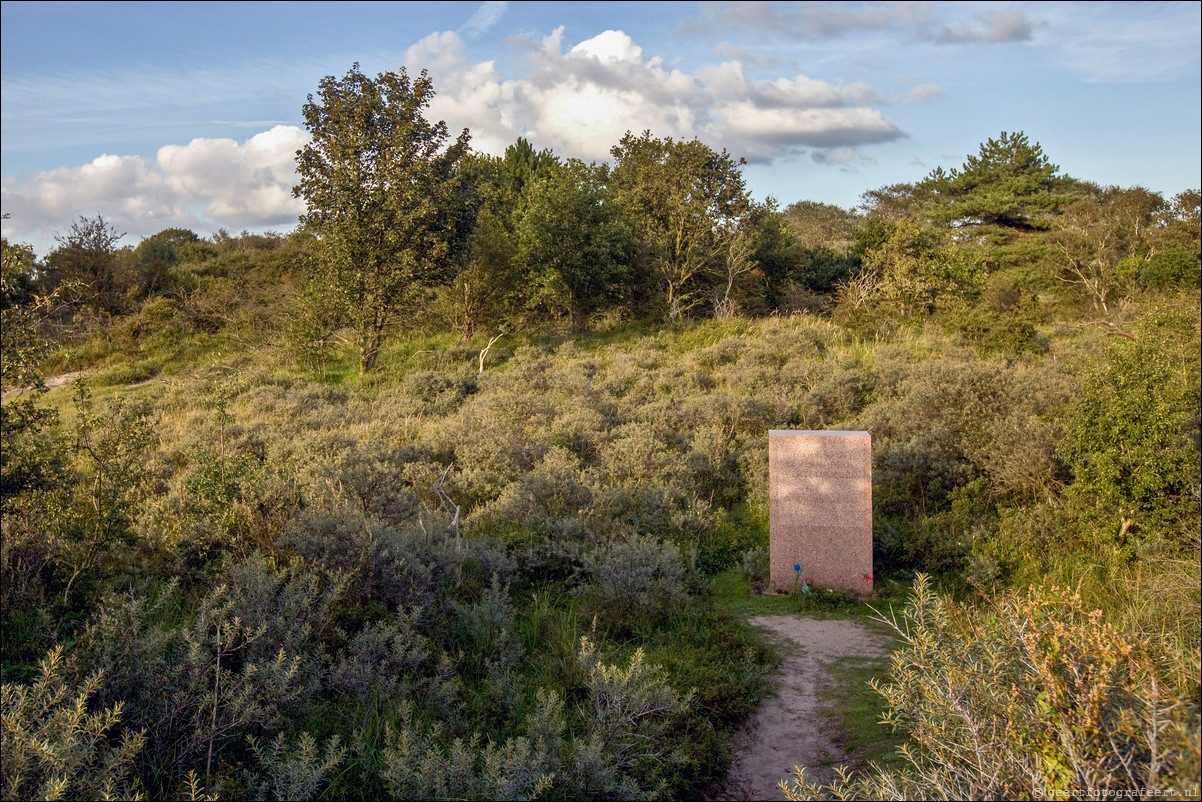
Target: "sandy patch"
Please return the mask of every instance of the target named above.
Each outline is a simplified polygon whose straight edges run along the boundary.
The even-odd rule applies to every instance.
[[[52,389],[69,384],[82,375],[82,371],[75,371],[51,377],[45,378],[45,384],[48,389]]]
[[[850,620],[823,620],[789,616],[761,616],[750,619],[751,624],[768,630],[777,638],[786,657],[781,667],[776,695],[767,699],[736,740],[734,758],[723,798],[735,800],[784,800],[777,783],[791,776],[794,765],[806,766],[807,781],[825,784],[835,779],[834,768],[849,761],[838,745],[840,734],[838,723],[824,707],[818,690],[826,683],[830,665],[840,657],[885,657],[888,653],[886,636]]]
[[[69,384],[82,375],[82,371],[76,371],[45,378],[44,383],[47,389],[52,389]],[[13,387],[5,387],[0,389],[0,393],[3,397],[16,396],[29,391],[29,388]]]

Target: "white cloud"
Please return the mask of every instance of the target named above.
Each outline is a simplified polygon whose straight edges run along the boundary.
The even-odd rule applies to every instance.
[[[661,58],[645,56],[643,49],[623,31],[609,30],[564,50],[563,28],[558,28],[529,50],[531,72],[519,79],[501,80],[492,61],[474,64],[463,56],[463,41],[453,32],[430,35],[406,52],[406,64],[428,66],[439,94],[431,104],[431,116],[446,120],[452,130],[469,127],[476,148],[496,155],[519,136],[526,136],[538,147],[549,147],[560,155],[602,161],[626,131],[687,139],[695,137],[753,161],[765,161],[806,148],[853,148],[904,136],[894,123],[872,106],[886,102],[875,88],[862,81],[842,86],[800,75],[769,81],[748,79],[740,61],[732,61],[691,73],[667,67]]]
[[[704,4],[701,19],[683,21],[679,29],[681,33],[708,33],[731,30],[778,34],[807,42],[829,41],[864,32],[888,31],[902,34],[903,38],[947,44],[981,43],[992,44],[1028,41],[1041,23],[1014,9],[991,10],[974,14],[970,21],[943,21],[943,15],[953,15],[959,10],[952,3],[933,6],[925,3],[893,2],[859,4],[804,2],[730,2]]]
[[[465,55],[463,37],[452,31],[431,34],[407,49],[403,62],[413,75],[428,68],[437,91],[427,112],[432,119],[446,121],[452,137],[467,127],[475,149],[498,155],[520,135],[565,157],[602,161],[627,131],[703,141],[736,157],[764,163],[808,153],[814,160],[835,165],[865,160],[860,148],[906,136],[878,107],[890,102],[869,83],[836,84],[799,75],[768,80],[752,80],[737,59],[694,71],[679,70],[650,55],[624,31],[610,30],[576,44],[565,44],[562,26],[528,47],[526,71],[514,78],[503,78],[493,61],[474,62]],[[227,138],[201,138],[160,148],[153,159],[130,156],[104,156],[87,165],[3,180],[3,205],[14,217],[5,223],[4,233],[47,242],[75,216],[100,213],[134,236],[145,236],[172,225],[199,229],[290,227],[304,207],[292,196],[295,151],[307,140],[307,132],[293,125],[278,125],[241,142]],[[935,87],[919,86],[906,99],[919,103],[938,93]]]
[[[291,187],[296,183],[295,154],[308,140],[308,134],[301,128],[281,125],[252,137],[241,145],[231,139],[195,139],[185,146],[165,146],[158,151],[156,165],[167,178],[167,185],[188,201],[206,203],[205,216],[235,228],[293,222],[304,210],[303,202],[291,196]]]
[[[73,218],[101,214],[121,230],[138,239],[171,226],[199,228],[207,232],[223,226],[236,230],[272,226],[291,227],[305,207],[290,195],[295,179],[295,153],[309,137],[302,128],[280,125],[240,143],[230,139],[195,139],[186,145],[162,147],[154,160],[133,156],[104,155],[83,166],[37,172],[23,179],[3,179],[3,210],[13,216],[4,222],[4,235],[18,241],[32,241],[40,254],[50,247],[55,233],[66,229]]]
[[[895,102],[922,103],[940,96],[944,95],[943,90],[934,84],[925,83],[912,86],[909,92],[895,98]]]
[[[498,155],[521,134],[514,126],[512,111],[503,100],[510,90],[502,81],[492,61],[472,63],[462,55],[463,39],[450,31],[428,35],[406,50],[404,62],[412,73],[427,68],[434,80],[435,95],[427,111],[429,119],[447,121],[452,138],[463,128],[470,129],[473,148]]]

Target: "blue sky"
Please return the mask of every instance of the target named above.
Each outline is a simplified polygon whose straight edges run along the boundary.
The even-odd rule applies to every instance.
[[[300,108],[324,75],[343,75],[356,60],[365,72],[429,69],[438,95],[429,111],[456,131],[467,126],[478,149],[496,154],[520,135],[563,156],[602,161],[626,129],[705,142],[748,159],[744,177],[756,198],[822,201],[852,208],[866,190],[919,179],[936,166],[957,166],[984,140],[1005,131],[1025,131],[1065,173],[1104,184],[1141,185],[1170,195],[1202,185],[1202,45],[1202,3],[798,3],[776,2],[656,3],[447,2],[427,3],[2,3],[0,151],[5,236],[45,253],[78,215],[101,214],[128,235],[123,245],[172,225],[201,233],[292,229],[300,209],[290,194],[293,155],[306,139]]]

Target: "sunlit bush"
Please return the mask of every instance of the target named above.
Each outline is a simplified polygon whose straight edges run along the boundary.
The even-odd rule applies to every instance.
[[[143,733],[126,728],[117,741],[123,714],[122,702],[89,713],[90,702],[103,682],[103,672],[94,673],[76,687],[64,675],[62,647],[56,647],[42,660],[39,677],[30,685],[4,684],[0,728],[0,795],[6,800],[29,799],[140,799],[134,762],[145,742]]]
[[[890,705],[886,721],[906,731],[914,742],[902,748],[903,768],[819,787],[806,785],[800,773],[785,791],[791,799],[828,798],[927,799],[1033,798],[1066,799],[1090,793],[1136,789],[1172,795],[1188,794],[1196,786],[1202,745],[1199,729],[1199,666],[1197,653],[1173,655],[1189,669],[1172,678],[1157,668],[1157,655],[1101,619],[1101,613],[1088,610],[1074,592],[1049,586],[1007,593],[980,605],[964,608],[936,596],[922,574],[901,617],[885,617],[905,645],[893,655],[890,679],[874,686]]]

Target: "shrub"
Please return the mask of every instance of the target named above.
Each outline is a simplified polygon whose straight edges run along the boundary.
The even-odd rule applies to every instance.
[[[1078,595],[1052,586],[1005,594],[980,607],[960,607],[935,595],[922,574],[901,617],[883,618],[905,643],[893,656],[890,680],[873,686],[890,705],[885,721],[908,732],[914,743],[900,749],[906,767],[853,780],[845,777],[824,789],[805,784],[802,772],[786,790],[790,799],[825,798],[939,799],[1030,798],[1068,799],[1084,793],[1136,789],[1136,793],[1182,795],[1196,788],[1200,751],[1197,657],[1185,682],[1174,683],[1158,672],[1151,654],[1084,606]]]
[[[328,683],[330,689],[350,700],[356,717],[380,717],[407,701],[416,700],[433,709],[445,708],[453,701],[457,688],[453,663],[418,630],[420,610],[400,609],[390,618],[369,624],[354,635],[333,664]]]
[[[429,607],[463,561],[448,539],[452,534],[432,521],[399,529],[350,516],[325,513],[311,513],[297,518],[276,543],[278,550],[298,555],[306,562],[327,575],[346,577],[346,595],[339,607],[343,615],[356,615],[352,610],[376,608],[392,610],[405,606]]]
[[[75,402],[78,416],[74,447],[78,473],[75,483],[63,483],[41,500],[49,509],[53,521],[51,538],[56,559],[67,578],[62,600],[66,605],[77,582],[99,568],[111,568],[113,559],[121,547],[128,547],[133,541],[131,526],[135,508],[145,492],[146,460],[154,439],[152,412],[148,403],[125,404],[120,399],[111,403],[100,413],[95,409],[87,383],[80,381],[76,383]]]
[[[1137,341],[1117,341],[1107,349],[1104,362],[1092,368],[1085,377],[1079,404],[1059,450],[1075,476],[1067,494],[1082,522],[1082,531],[1094,540],[1102,554],[1128,559],[1163,540],[1178,549],[1185,549],[1199,531],[1202,402],[1198,310],[1156,309],[1141,322]]]
[[[259,764],[255,772],[248,774],[246,788],[247,798],[259,800],[301,800],[314,798],[323,784],[328,773],[341,762],[346,750],[339,746],[339,736],[329,738],[323,755],[312,735],[303,731],[295,742],[285,739],[283,733],[262,746],[253,736],[248,737],[248,742]]]
[[[124,700],[129,724],[145,729],[144,778],[153,794],[170,793],[182,780],[185,769],[204,770],[207,782],[215,754],[220,755],[223,747],[248,735],[278,732],[287,720],[302,715],[319,686],[323,667],[309,644],[316,628],[327,626],[332,603],[342,591],[339,585],[323,585],[315,575],[294,566],[278,569],[259,559],[229,565],[224,580],[197,602],[195,614],[183,625],[164,620],[178,602],[173,582],[153,602],[137,597],[109,597],[81,640],[79,662],[103,672],[108,679],[98,696],[101,703]]]
[[[550,705],[549,716],[554,721],[551,729],[556,739],[549,744],[544,738],[514,737],[499,743],[491,741],[482,749],[478,733],[467,739],[455,739],[448,745],[439,744],[441,727],[425,728],[418,726],[407,708],[402,711],[400,730],[389,729],[389,744],[383,753],[384,765],[381,774],[391,794],[400,799],[470,799],[523,800],[535,798],[550,788],[559,759],[554,748],[558,746],[562,730],[561,706],[554,694],[545,697],[540,694],[540,701]]]
[[[78,686],[72,686],[63,676],[62,647],[56,647],[41,661],[39,678],[31,685],[3,685],[0,793],[4,800],[29,799],[142,799],[133,776],[135,759],[145,743],[144,734],[125,728],[118,743],[114,743],[123,712],[121,702],[95,712],[88,712],[91,702],[102,682],[102,672],[95,673]]]
[[[447,413],[458,407],[468,395],[477,391],[474,379],[468,373],[457,377],[448,376],[431,370],[417,370],[406,374],[401,383],[401,390],[407,395],[428,405],[438,412]]]
[[[1001,354],[1016,356],[1026,353],[1044,353],[1046,349],[1032,323],[1006,315],[991,314],[983,311],[975,311],[961,318],[958,328],[961,334],[972,343],[982,355]]]
[[[873,385],[871,373],[852,362],[839,362],[829,365],[824,365],[824,369],[805,397],[805,402],[818,428],[824,428],[860,411],[868,397]]]
[[[929,362],[911,367],[902,363],[884,367],[878,358],[878,385],[880,397],[857,417],[854,426],[873,433],[874,477],[879,473],[881,479],[938,481],[946,490],[964,484],[979,475],[980,467],[971,459],[986,423],[1012,405],[1010,376],[1002,366],[970,358]],[[890,371],[897,371],[897,379],[888,375]]]
[[[650,536],[632,535],[625,538],[606,541],[583,555],[582,573],[588,578],[587,591],[596,597],[603,605],[620,618],[632,614],[654,615],[680,602],[687,594],[685,583],[685,565],[678,546]]]
[[[1202,282],[1202,267],[1196,249],[1193,253],[1183,248],[1172,248],[1153,255],[1143,263],[1138,275],[1138,283],[1144,288],[1160,290],[1177,287],[1198,287]]]
[[[636,650],[625,668],[602,662],[594,644],[582,636],[578,651],[578,660],[584,672],[590,707],[584,708],[585,732],[572,743],[572,764],[568,772],[577,794],[590,798],[623,799],[645,798],[663,789],[662,775],[674,756],[663,741],[672,716],[688,706],[691,697],[680,695],[667,684],[661,667],[647,664],[642,649]]]
[[[761,595],[765,590],[770,572],[770,555],[767,547],[760,546],[744,551],[742,558],[742,570],[750,581],[754,595]]]
[[[421,507],[414,486],[412,464],[424,463],[428,455],[412,445],[401,445],[387,440],[380,434],[363,439],[316,433],[302,439],[295,472],[302,492],[311,506],[330,511],[345,510],[354,515],[396,526],[412,523],[418,516]]]
[[[585,536],[584,516],[593,499],[590,478],[580,471],[576,458],[564,448],[556,446],[550,449],[533,469],[505,487],[497,499],[471,515],[468,522],[475,528],[501,530],[514,527],[538,534],[574,539]]]

